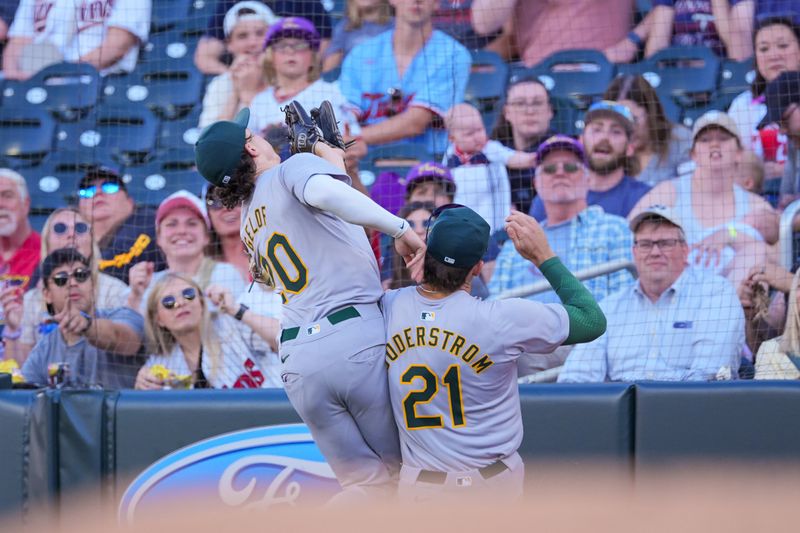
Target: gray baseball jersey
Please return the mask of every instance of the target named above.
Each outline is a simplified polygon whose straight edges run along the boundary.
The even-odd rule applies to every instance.
[[[298,328],[280,344],[281,378],[291,403],[311,431],[315,441],[344,488],[373,489],[383,492],[393,485],[393,477],[399,467],[400,456],[397,429],[392,418],[384,363],[385,347],[384,321],[378,302],[382,294],[377,263],[363,228],[346,222],[335,215],[310,206],[305,202],[304,191],[310,177],[323,173],[349,183],[349,179],[341,170],[313,155],[299,154],[260,175],[251,201],[243,208],[241,236],[246,246],[269,276],[284,302],[282,328]],[[331,321],[326,317],[337,311],[345,311],[347,318]]]
[[[523,434],[517,379],[516,361],[520,354],[528,352],[545,353],[552,351],[566,339],[569,331],[569,321],[565,308],[559,304],[545,304],[519,299],[481,301],[460,290],[440,300],[423,297],[414,286],[385,293],[384,314],[387,325],[386,358],[392,407],[399,430],[403,465],[442,472],[456,472],[485,467],[514,453],[521,443]]]
[[[252,199],[243,209],[241,237],[249,251],[269,274],[277,291],[285,303],[282,323],[284,327],[309,325],[316,322],[344,305],[377,302],[382,294],[377,263],[363,228],[346,222],[334,215],[309,206],[304,200],[304,189],[310,177],[320,174],[327,174],[350,184],[350,179],[344,172],[318,157],[306,153],[293,156],[281,164],[259,175]]]

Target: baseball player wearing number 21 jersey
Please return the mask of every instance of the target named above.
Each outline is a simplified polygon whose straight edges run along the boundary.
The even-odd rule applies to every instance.
[[[241,236],[255,264],[254,279],[262,276],[282,295],[284,306],[279,353],[282,363],[282,379],[292,405],[310,429],[314,439],[348,495],[392,493],[399,464],[398,433],[392,419],[384,365],[385,335],[382,312],[378,304],[382,294],[377,264],[363,227],[372,227],[393,236],[398,252],[410,261],[409,268],[421,263],[424,245],[404,220],[396,217],[350,187],[342,158],[344,146],[338,131],[329,103],[323,103],[313,122],[298,103],[292,102],[286,109],[293,152],[306,151],[313,153],[297,153],[282,163],[268,142],[246,129],[250,110],[244,109],[231,121],[218,121],[204,130],[195,146],[198,171],[218,188],[218,197],[227,207],[243,202]],[[327,130],[316,127],[316,119],[328,125]]]
[[[560,345],[587,342],[601,336],[605,329],[605,317],[591,295],[552,252],[537,221],[517,211],[507,218],[506,230],[522,256],[534,262],[554,288],[563,304],[546,304],[520,299],[485,301],[470,297],[470,281],[480,272],[489,237],[489,226],[475,211],[459,205],[442,211],[429,230],[422,282],[419,286],[386,292],[384,300],[387,334],[386,354],[392,407],[400,435],[401,452],[400,495],[418,500],[454,492],[461,497],[467,492],[505,499],[521,496],[525,468],[517,451],[523,436],[516,361],[521,353],[548,353]]]

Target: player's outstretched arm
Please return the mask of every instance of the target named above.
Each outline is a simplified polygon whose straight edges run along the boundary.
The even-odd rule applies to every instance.
[[[602,335],[606,328],[606,318],[593,296],[573,274],[569,271],[552,251],[542,229],[535,219],[519,212],[514,212],[507,219],[506,230],[520,255],[534,263],[540,270],[561,300],[568,314],[570,326],[569,335],[563,344],[572,344],[590,342]]]
[[[424,242],[411,230],[407,221],[390,213],[367,196],[355,190],[343,182],[328,175],[314,175],[307,181],[303,194],[305,202],[313,207],[332,213],[347,222],[380,231],[389,235],[396,239],[395,243],[398,253],[404,258],[413,277],[417,280],[421,278],[421,267],[426,248]]]
[[[345,152],[339,148],[335,148],[323,142],[317,142],[314,146],[314,154],[324,159],[338,168],[346,172],[345,160],[344,158]]]

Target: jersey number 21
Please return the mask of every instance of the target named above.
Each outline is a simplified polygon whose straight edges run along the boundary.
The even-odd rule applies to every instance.
[[[411,430],[443,427],[443,415],[418,415],[416,411],[416,403],[429,403],[439,391],[439,378],[432,370],[425,365],[412,365],[401,375],[401,383],[410,384],[416,380],[422,380],[423,389],[411,390],[403,400],[403,410],[406,427]],[[450,365],[441,378],[441,382],[447,389],[451,418],[453,427],[462,427],[466,425],[462,400],[460,369],[459,365]]]

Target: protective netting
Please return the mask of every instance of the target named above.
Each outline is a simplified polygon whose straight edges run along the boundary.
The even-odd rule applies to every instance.
[[[800,8],[796,0],[669,1],[597,0],[405,0],[155,1],[24,0],[0,3],[0,40],[4,40],[0,111],[0,244],[3,254],[4,367],[28,382],[121,388],[281,386],[277,340],[281,333],[281,294],[251,280],[248,257],[240,239],[240,209],[224,209],[195,168],[194,144],[205,126],[250,108],[249,132],[264,137],[284,160],[290,155],[283,107],[294,99],[309,111],[330,100],[349,148],[344,159],[354,187],[406,220],[424,238],[434,209],[450,202],[470,206],[490,224],[492,235],[481,274],[472,281],[471,292],[481,298],[527,297],[551,304],[559,301],[536,267],[520,255],[504,230],[505,218],[516,209],[539,220],[554,251],[601,303],[609,322],[606,335],[589,345],[520,357],[519,376],[532,381],[569,381],[699,380],[800,377],[793,218],[800,189]],[[414,284],[388,236],[368,231],[385,290]],[[271,255],[269,269],[299,280],[302,261],[292,257],[288,246]]]

